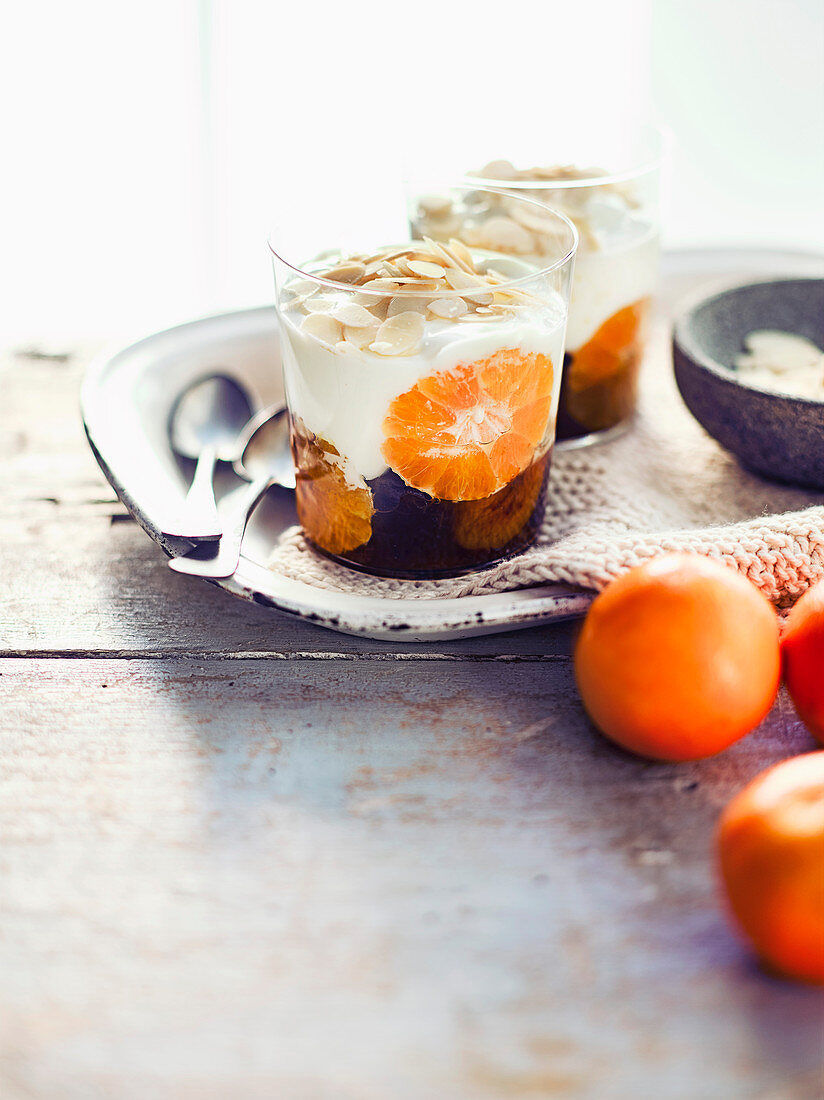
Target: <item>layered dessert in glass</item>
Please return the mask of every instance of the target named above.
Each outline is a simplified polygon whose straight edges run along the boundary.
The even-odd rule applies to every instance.
[[[579,241],[570,306],[556,439],[582,444],[605,438],[626,426],[636,406],[638,376],[658,266],[658,165],[655,151],[650,151],[633,167],[610,174],[602,169],[571,165],[520,168],[505,160],[494,161],[470,175],[505,193],[494,200],[486,218],[479,220],[471,202],[468,209],[444,202],[439,194],[414,194],[409,215],[413,233],[439,240],[445,235],[456,236],[473,247],[496,249],[540,264],[547,242],[514,197],[531,196],[566,214],[577,226]]]
[[[291,423],[298,515],[308,540],[323,553],[356,568],[382,575],[423,578],[453,575],[501,560],[529,546],[541,524],[557,410],[575,232],[568,220],[523,198],[556,237],[556,255],[541,265],[489,249],[472,248],[454,238],[439,242],[420,238],[328,254],[296,266],[274,254],[285,388]],[[464,192],[457,188],[449,197],[459,203]]]

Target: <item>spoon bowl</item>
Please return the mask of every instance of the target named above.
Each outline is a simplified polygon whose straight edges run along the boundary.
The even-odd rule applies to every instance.
[[[238,441],[238,455],[233,464],[236,473],[248,481],[247,485],[234,491],[227,499],[221,502],[221,512],[225,517],[223,537],[216,555],[205,560],[196,553],[172,559],[169,567],[178,572],[214,578],[227,578],[237,570],[243,538],[250,515],[267,490],[275,484],[294,489],[295,477],[289,447],[289,424],[286,409],[280,405],[263,410],[250,420]]]
[[[194,476],[181,513],[178,530],[164,532],[167,536],[185,538],[193,542],[214,541],[220,538],[222,533],[215,500],[213,482],[215,465],[218,460],[231,461],[238,457],[240,436],[251,415],[251,405],[245,390],[229,376],[217,374],[200,379],[184,390],[171,411],[169,425],[170,442],[175,452],[183,457],[198,460]]]
[[[268,476],[273,483],[288,488],[295,488],[295,474],[290,450],[288,413],[284,406],[270,406],[256,414],[246,426],[238,441],[239,453],[232,465],[238,475],[251,481]]]
[[[204,449],[213,447],[217,460],[232,461],[237,457],[239,439],[252,414],[252,407],[246,391],[233,379],[225,375],[216,374],[197,381],[182,393],[171,412],[169,433],[173,449],[184,458],[197,459]]]

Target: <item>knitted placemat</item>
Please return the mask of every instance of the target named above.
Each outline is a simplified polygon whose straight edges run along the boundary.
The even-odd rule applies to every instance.
[[[661,326],[653,335],[643,369],[639,412],[631,429],[617,440],[584,449],[557,452],[553,458],[545,518],[535,545],[517,557],[467,576],[435,581],[409,581],[370,577],[327,560],[313,551],[297,527],[286,530],[272,553],[269,565],[279,573],[320,588],[400,599],[442,598],[482,594],[555,582],[599,590],[625,570],[665,550],[695,551],[725,561],[749,577],[777,607],[788,607],[810,584],[824,576],[824,494],[770,483],[742,469],[733,457],[708,436],[683,405],[673,379],[667,327]]]

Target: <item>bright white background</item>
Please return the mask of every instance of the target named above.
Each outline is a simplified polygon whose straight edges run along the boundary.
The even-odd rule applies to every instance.
[[[0,27],[0,148],[3,154],[0,250],[0,336],[4,340],[101,337],[147,331],[207,312],[262,303],[272,296],[265,236],[298,181],[305,200],[323,210],[341,173],[360,172],[373,187],[392,187],[406,165],[451,161],[463,145],[486,149],[490,159],[528,138],[545,149],[545,162],[563,158],[563,135],[570,129],[617,128],[647,116],[667,123],[675,140],[665,190],[665,241],[671,246],[753,243],[824,251],[824,3],[819,0],[587,0],[458,4],[448,0],[274,3],[254,0],[75,0],[5,5]]]

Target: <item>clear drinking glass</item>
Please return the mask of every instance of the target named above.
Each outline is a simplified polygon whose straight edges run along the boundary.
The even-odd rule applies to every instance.
[[[346,223],[346,248],[327,238],[322,255],[308,243],[316,227],[307,227],[307,246],[284,251],[277,231],[271,239],[286,395],[290,415],[298,514],[308,540],[322,553],[358,569],[383,575],[422,578],[454,575],[495,562],[522,550],[535,539],[542,516],[556,417],[576,232],[570,220],[532,199],[506,199],[541,227],[545,247],[541,263],[489,249],[410,239],[402,203],[390,228],[383,220],[371,225],[366,205],[355,226]],[[481,212],[504,196],[485,187],[440,187],[441,199],[461,209]]]
[[[497,188],[516,198],[532,197],[565,214],[575,223],[579,237],[570,305],[556,439],[564,446],[579,446],[607,438],[626,428],[636,406],[638,377],[658,269],[659,237],[659,177],[661,134],[648,127],[622,143],[621,151],[604,143],[604,167],[592,168],[586,152],[573,163],[529,167],[531,160],[489,162],[463,174],[478,179],[479,186]],[[413,233],[441,239],[446,232],[478,247],[492,246],[535,263],[544,260],[543,242],[506,196],[500,199],[494,216],[490,216],[486,231],[478,231],[473,218],[460,209],[433,205],[418,186],[419,203],[413,203],[410,217]]]

